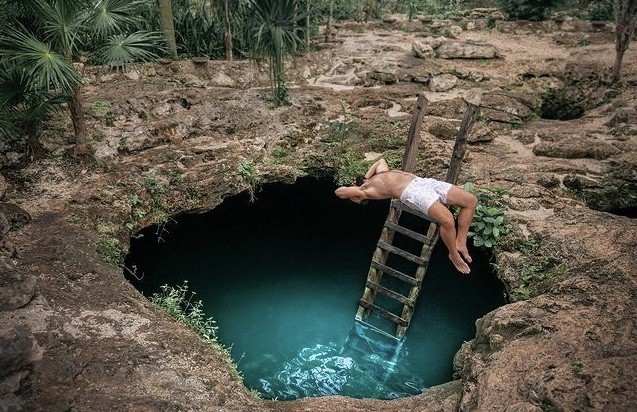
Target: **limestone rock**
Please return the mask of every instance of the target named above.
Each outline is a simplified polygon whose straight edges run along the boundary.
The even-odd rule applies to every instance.
[[[436,137],[442,140],[453,140],[455,139],[458,127],[456,124],[450,121],[440,119],[432,120],[427,130],[430,133]]]
[[[493,93],[484,93],[481,105],[481,115],[488,118],[493,121],[515,124],[520,124],[526,119],[531,116],[532,112],[531,108],[526,105],[517,98],[504,93],[497,92]]]
[[[210,79],[210,84],[214,86],[221,87],[236,87],[236,83],[235,80],[230,77],[230,76],[223,72],[219,71]]]
[[[126,78],[130,79],[128,80],[138,81],[141,77],[140,72],[136,70],[131,70],[125,74]]]
[[[15,230],[20,228],[26,225],[31,221],[31,217],[28,212],[27,212],[19,206],[12,203],[0,203],[0,215],[4,215],[8,222],[10,230]]]
[[[494,46],[486,44],[476,44],[458,41],[449,41],[444,43],[438,48],[436,49],[437,57],[445,59],[493,59],[499,57],[499,52]]]
[[[430,45],[419,41],[414,41],[412,44],[412,50],[415,56],[420,58],[425,59],[431,58],[435,56],[434,48]]]
[[[467,143],[472,144],[489,142],[495,139],[496,135],[495,131],[491,128],[487,127],[482,123],[477,122],[473,127],[471,131],[467,137]]]
[[[445,74],[434,76],[429,83],[429,86],[432,92],[442,92],[447,91],[455,87],[458,81],[457,77],[451,74],[445,73]]]
[[[459,35],[463,32],[463,29],[459,26],[455,25],[451,25],[447,31],[447,32],[450,37],[454,39],[457,39]]]
[[[397,83],[399,79],[396,71],[389,68],[385,69],[379,68],[369,73],[369,78],[379,81],[383,82],[385,84],[392,84]]]
[[[4,272],[0,271],[0,311],[5,311],[14,310],[27,304],[32,299],[35,294],[35,289],[36,281],[35,277],[21,274],[16,272]]]
[[[436,49],[446,42],[448,40],[446,37],[442,36],[438,36],[434,37],[432,36],[428,36],[420,40],[422,43],[430,45],[433,49]]]
[[[8,328],[0,325],[0,411],[14,411],[18,412],[24,410],[24,405],[22,399],[16,396],[20,390],[21,383],[28,375],[33,363],[42,358],[42,352],[28,326],[24,325],[19,325]]]
[[[573,159],[584,158],[590,158],[600,160],[606,159],[611,156],[620,153],[618,149],[607,143],[588,139],[582,139],[575,136],[570,139],[564,139],[554,142],[541,142],[533,147],[533,153],[538,156],[543,156],[555,158]]]

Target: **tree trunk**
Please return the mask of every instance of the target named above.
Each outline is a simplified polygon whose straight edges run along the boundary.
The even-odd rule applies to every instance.
[[[27,136],[27,140],[32,152],[33,159],[40,159],[45,157],[45,152],[42,146],[39,141],[38,136],[37,129],[36,125],[32,122],[28,122],[25,126],[25,133]]]
[[[305,34],[306,46],[306,50],[309,52],[311,44],[310,43],[310,0],[306,0],[306,16],[305,18],[306,22],[306,26],[305,30],[306,30]]]
[[[171,0],[158,0],[158,4],[160,13],[160,26],[167,39],[167,43],[169,50],[170,54],[173,58],[177,58],[177,50],[175,33]]]
[[[225,50],[226,60],[231,61],[233,60],[233,47],[231,27],[231,23],[228,5],[228,0],[224,0],[224,44]]]
[[[329,13],[325,31],[325,43],[329,42],[329,40],[331,29],[333,10],[333,0],[330,0],[329,5]]]
[[[616,56],[610,81],[613,83],[619,82],[621,75],[621,68],[624,54],[628,48],[631,39],[635,32],[637,23],[637,0],[615,0],[614,7],[615,11],[616,33]]]
[[[76,155],[84,156],[88,154],[87,139],[87,129],[84,117],[84,110],[81,98],[81,89],[79,86],[69,104],[71,115],[71,119],[73,124],[76,147],[75,150]]]

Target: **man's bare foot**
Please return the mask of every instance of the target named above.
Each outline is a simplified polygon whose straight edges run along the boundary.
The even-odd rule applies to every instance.
[[[450,252],[449,257],[450,261],[454,264],[455,268],[460,272],[464,274],[469,274],[470,272],[470,268],[460,255],[460,254],[457,253],[453,256]]]
[[[469,254],[466,244],[464,245],[457,246],[457,249],[459,253],[466,262],[471,263],[472,261],[472,259],[470,255]]]

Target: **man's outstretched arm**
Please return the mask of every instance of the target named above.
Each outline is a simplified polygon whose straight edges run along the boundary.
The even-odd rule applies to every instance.
[[[336,189],[335,193],[339,198],[344,199],[348,199],[354,202],[359,203],[367,198],[364,191],[359,187],[355,186],[351,186],[347,187],[343,186]]]

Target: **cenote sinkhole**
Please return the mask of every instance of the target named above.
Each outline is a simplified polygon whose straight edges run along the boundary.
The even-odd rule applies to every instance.
[[[434,251],[409,330],[400,343],[354,321],[358,303],[362,295],[371,258],[389,208],[389,201],[374,201],[362,206],[339,199],[332,193],[336,187],[331,180],[305,177],[292,184],[265,184],[259,190],[253,203],[246,193],[228,198],[212,211],[202,214],[185,214],[177,216],[164,227],[158,242],[158,227],[148,227],[132,239],[126,267],[135,267],[142,280],[127,277],[146,297],[158,291],[161,285],[180,286],[186,280],[195,300],[201,300],[207,315],[216,319],[220,343],[229,348],[247,387],[256,390],[266,398],[284,400],[337,394],[357,398],[389,399],[417,394],[429,387],[451,380],[453,356],[462,343],[475,336],[475,320],[504,303],[503,285],[492,272],[486,254],[470,248],[474,261],[471,275],[459,275],[448,260],[446,248],[440,241]]]

